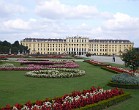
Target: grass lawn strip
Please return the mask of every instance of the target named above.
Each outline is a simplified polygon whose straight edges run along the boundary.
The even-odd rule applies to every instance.
[[[27,100],[31,100],[31,102],[35,102],[36,99],[41,100],[47,98],[45,97],[53,98],[51,97],[61,96],[66,93],[70,93],[72,91],[77,90],[81,90],[86,89],[93,85],[98,86],[100,86],[106,89],[107,88],[112,88],[108,86],[107,87],[107,83],[110,79],[114,75],[110,72],[103,70],[96,66],[91,65],[85,62],[75,62],[78,63],[80,65],[79,69],[85,70],[87,74],[85,76],[81,77],[70,78],[58,79],[47,79],[47,80],[43,78],[30,78],[24,77],[25,71],[0,71],[0,87],[1,85],[0,94],[0,107],[2,107],[6,105],[7,104],[13,105],[17,103],[17,102],[22,104],[26,103]],[[118,106],[113,106],[108,110],[132,110],[130,109],[138,110],[139,108],[138,104],[139,96],[139,95],[137,90],[126,89],[128,90],[125,90],[131,93],[133,98],[130,99],[125,102],[118,104]],[[4,81],[3,79],[4,77]]]

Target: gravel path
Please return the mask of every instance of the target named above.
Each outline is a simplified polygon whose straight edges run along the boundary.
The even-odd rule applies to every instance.
[[[116,56],[115,58],[115,62],[114,63],[112,57],[113,58],[112,56],[90,56],[92,57],[88,57],[88,58],[98,61],[102,62],[106,62],[120,64],[124,64],[124,63],[121,59],[121,58]],[[83,56],[81,57],[85,57],[87,56]]]

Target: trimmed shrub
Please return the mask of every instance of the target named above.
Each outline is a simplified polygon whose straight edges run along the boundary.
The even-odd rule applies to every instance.
[[[75,109],[76,110],[101,110],[116,104],[123,101],[128,99],[132,97],[131,96],[129,93],[126,93],[119,96],[116,96],[112,98],[106,100],[100,101],[100,102],[88,105],[86,105],[86,106]]]
[[[113,87],[123,88],[128,89],[139,89],[139,85],[135,85],[123,84],[115,83],[111,81],[106,85]]]
[[[139,78],[135,76],[132,76],[126,73],[121,73],[123,74],[114,75],[112,78],[112,82],[120,84],[131,85],[139,85]]]

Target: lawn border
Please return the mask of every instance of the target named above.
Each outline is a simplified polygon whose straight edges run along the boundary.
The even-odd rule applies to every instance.
[[[114,98],[110,98],[106,100],[100,101],[100,102],[88,105],[86,105],[86,106],[75,109],[73,110],[101,110],[109,107],[118,103],[126,100],[127,99],[131,98],[131,94],[129,93],[124,93],[124,94],[117,96],[112,97]]]
[[[113,87],[123,88],[128,89],[139,89],[139,85],[133,85],[125,84],[121,84],[110,81],[107,85]]]

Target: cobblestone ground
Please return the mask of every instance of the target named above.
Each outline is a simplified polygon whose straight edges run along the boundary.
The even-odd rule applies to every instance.
[[[97,61],[104,62],[114,63],[119,64],[124,64],[124,63],[121,59],[121,58],[116,56],[115,58],[115,62],[113,62],[113,57],[111,56],[90,56],[92,57],[87,57],[89,58]],[[84,57],[86,57],[85,55]]]

